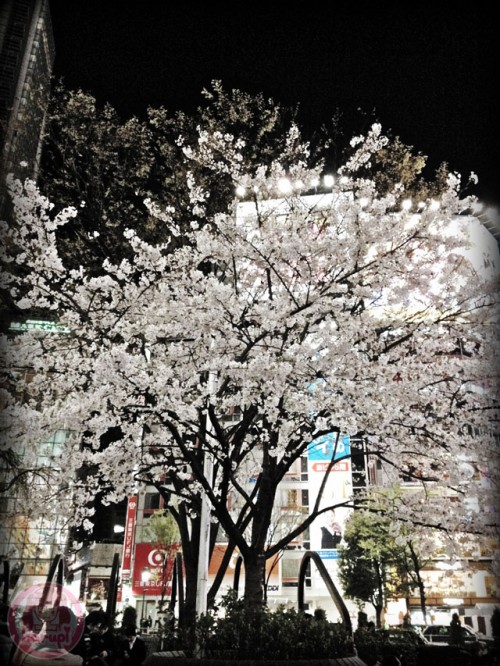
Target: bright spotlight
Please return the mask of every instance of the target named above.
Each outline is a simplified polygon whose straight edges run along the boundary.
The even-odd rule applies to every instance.
[[[287,178],[280,178],[278,181],[277,186],[279,191],[283,194],[287,194],[292,192],[292,186],[290,180]]]

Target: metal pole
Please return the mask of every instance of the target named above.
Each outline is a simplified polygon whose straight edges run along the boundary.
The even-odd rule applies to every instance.
[[[116,613],[116,605],[118,588],[119,580],[119,575],[120,557],[118,553],[115,553],[113,559],[110,581],[109,587],[108,596],[106,607],[106,611],[113,620]]]
[[[4,606],[7,606],[9,602],[10,575],[10,564],[8,560],[4,560],[3,566],[4,572],[4,579],[2,597],[2,602]]]
[[[196,601],[196,611],[198,615],[206,613],[207,607],[207,597],[210,539],[210,503],[208,499],[207,494],[203,491],[202,498],[200,520],[200,536],[198,566],[198,577]],[[204,475],[210,485],[212,483],[213,467],[213,460],[209,451],[205,449],[204,458]],[[209,402],[215,391],[216,373],[210,370],[208,381],[208,388]],[[211,424],[207,405],[206,426],[206,438],[208,441],[208,434]]]
[[[145,614],[145,605],[146,585],[148,581],[149,581],[151,577],[151,573],[148,567],[144,567],[143,572],[142,570],[141,578],[143,586],[143,594],[141,614],[141,632],[143,628],[142,626]]]

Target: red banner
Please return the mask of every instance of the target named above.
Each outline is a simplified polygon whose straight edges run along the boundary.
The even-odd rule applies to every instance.
[[[142,595],[159,596],[162,594],[163,582],[165,580],[165,593],[168,597],[171,593],[171,577],[175,556],[179,547],[176,545],[166,550],[162,549],[155,545],[151,544],[135,544],[134,566],[132,582],[132,590],[135,595]],[[145,568],[150,572],[150,578],[147,582],[142,580],[142,575]],[[165,567],[165,559],[168,560]]]
[[[126,579],[130,578],[131,572],[131,565],[134,537],[137,508],[137,496],[133,496],[128,499],[128,501],[125,530],[122,560],[122,579]]]
[[[350,460],[343,460],[335,463],[330,471],[335,472],[350,472]],[[313,471],[323,473],[325,473],[331,462],[313,462],[312,467]]]

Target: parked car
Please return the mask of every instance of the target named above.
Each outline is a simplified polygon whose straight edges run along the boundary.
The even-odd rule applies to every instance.
[[[488,637],[483,634],[476,632],[467,625],[462,625],[461,630],[464,648],[468,650],[471,654],[481,657],[494,653],[494,639]],[[450,644],[450,625],[429,625],[422,631],[423,635],[430,643],[446,645]]]
[[[395,655],[400,659],[402,666],[475,666],[474,656],[468,651],[458,646],[443,644],[433,644],[428,641],[418,632],[410,628],[395,628],[383,629],[355,637],[356,648],[359,656],[369,666],[373,666],[383,657],[387,655]]]

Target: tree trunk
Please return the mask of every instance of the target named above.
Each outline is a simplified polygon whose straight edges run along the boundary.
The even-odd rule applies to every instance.
[[[196,605],[197,591],[198,569],[197,557],[184,558],[185,576],[185,581],[186,585],[185,589],[184,612],[184,627],[189,634],[193,633],[194,637],[194,629],[196,621]]]
[[[410,552],[417,581],[418,589],[419,589],[420,603],[424,624],[428,623],[427,622],[426,617],[426,604],[425,585],[422,579],[420,574],[421,570],[420,561],[410,541],[409,548],[410,546]]]
[[[259,485],[259,489],[253,509],[251,533],[251,545],[241,551],[244,563],[245,575],[244,601],[250,606],[262,605],[264,601],[265,575],[265,567],[266,561],[265,554],[267,537],[269,530],[278,482],[273,472],[275,464],[271,458],[265,454],[262,465],[262,472]]]
[[[420,576],[419,571],[417,574],[419,594],[420,598],[420,603],[423,619],[424,624],[427,624],[426,609],[426,601],[425,586]]]
[[[378,629],[382,628],[383,624],[383,606],[379,605],[375,605],[374,608],[375,608],[376,620],[376,626]]]
[[[194,631],[196,619],[196,606],[198,575],[198,561],[200,530],[200,522],[198,517],[190,518],[189,513],[186,509],[185,505],[180,505],[177,511],[173,513],[178,525],[181,537],[184,572],[185,587],[183,613],[183,630],[194,638]]]
[[[385,580],[384,565],[377,560],[373,560],[374,569],[377,576],[377,590],[375,594],[375,601],[374,605],[376,613],[376,624],[377,628],[382,628],[384,620],[385,596]]]
[[[216,595],[222,584],[230,562],[233,555],[235,546],[233,541],[230,538],[227,543],[226,548],[219,569],[216,574],[207,596],[207,609],[213,608],[215,601]],[[217,526],[215,526],[215,531],[217,531]],[[211,527],[214,527],[213,523]],[[214,540],[214,546],[215,544],[215,538]]]
[[[249,554],[244,558],[245,580],[244,598],[246,603],[250,606],[260,606],[264,601],[265,560],[264,553],[255,553],[255,550],[251,550]]]

